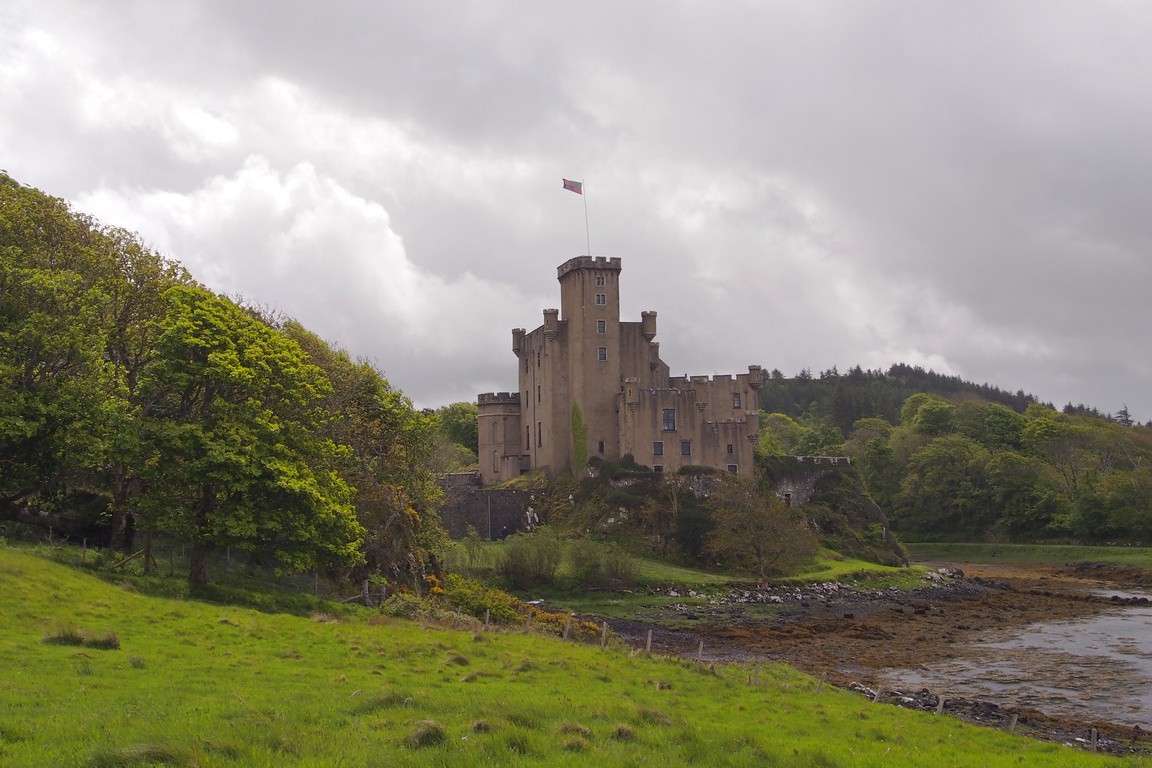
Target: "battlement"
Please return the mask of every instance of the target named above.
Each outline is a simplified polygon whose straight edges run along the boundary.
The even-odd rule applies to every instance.
[[[484,393],[478,395],[478,405],[520,405],[520,397],[519,393],[499,392],[501,393]]]
[[[573,271],[584,269],[593,269],[621,271],[621,259],[617,257],[612,258],[581,256],[570,259],[556,269],[558,279]]]

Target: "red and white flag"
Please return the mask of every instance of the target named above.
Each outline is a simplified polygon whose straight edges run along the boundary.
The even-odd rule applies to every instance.
[[[582,182],[565,179],[562,179],[564,189],[577,193],[582,195]]]

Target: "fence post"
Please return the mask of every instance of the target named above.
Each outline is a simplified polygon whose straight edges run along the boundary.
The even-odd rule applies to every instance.
[[[485,617],[484,630],[487,631],[489,630],[490,609],[486,609]]]
[[[603,622],[602,633],[601,650],[604,650],[606,648],[607,632],[607,622],[605,621]]]
[[[653,632],[650,628],[647,633],[646,647],[645,651],[647,655],[651,653],[651,648]]]
[[[938,702],[935,713],[936,715],[940,715],[942,713],[945,703],[945,699],[942,691],[938,698]]]
[[[815,693],[819,693],[822,689],[826,677],[827,671],[825,670],[822,674]]]
[[[569,634],[572,618],[572,614],[568,614],[563,632],[562,639],[567,640],[569,636]]]
[[[531,612],[531,608],[529,605],[525,626],[524,628],[526,632],[529,631],[531,624],[531,620],[532,616]]]
[[[758,685],[759,675],[760,673],[761,661],[757,659],[755,666],[754,674],[753,679],[753,685],[756,686]]]
[[[369,581],[364,579],[362,591],[362,595],[366,607],[370,607]]]
[[[699,642],[697,661],[698,665],[702,664],[702,660],[704,645],[703,638]]]

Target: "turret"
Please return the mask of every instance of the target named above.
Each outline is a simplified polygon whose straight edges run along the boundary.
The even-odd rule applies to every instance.
[[[654,311],[641,311],[642,325],[642,336],[647,342],[652,342],[656,335],[657,331],[656,321],[657,313]]]

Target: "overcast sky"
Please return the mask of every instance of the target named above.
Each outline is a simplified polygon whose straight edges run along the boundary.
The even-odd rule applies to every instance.
[[[258,2],[5,0],[0,5],[0,169],[104,220],[136,231],[215,290],[276,307],[357,356],[369,357],[419,406],[435,406],[517,386],[509,329],[541,325],[541,309],[560,304],[555,266],[586,251],[583,200],[561,188],[561,177],[585,179],[593,255],[623,258],[622,319],[658,310],[661,353],[675,374],[736,373],[752,362],[786,373],[906,362],[1041,397],[1152,417],[1152,6],[1143,2],[670,2]]]

